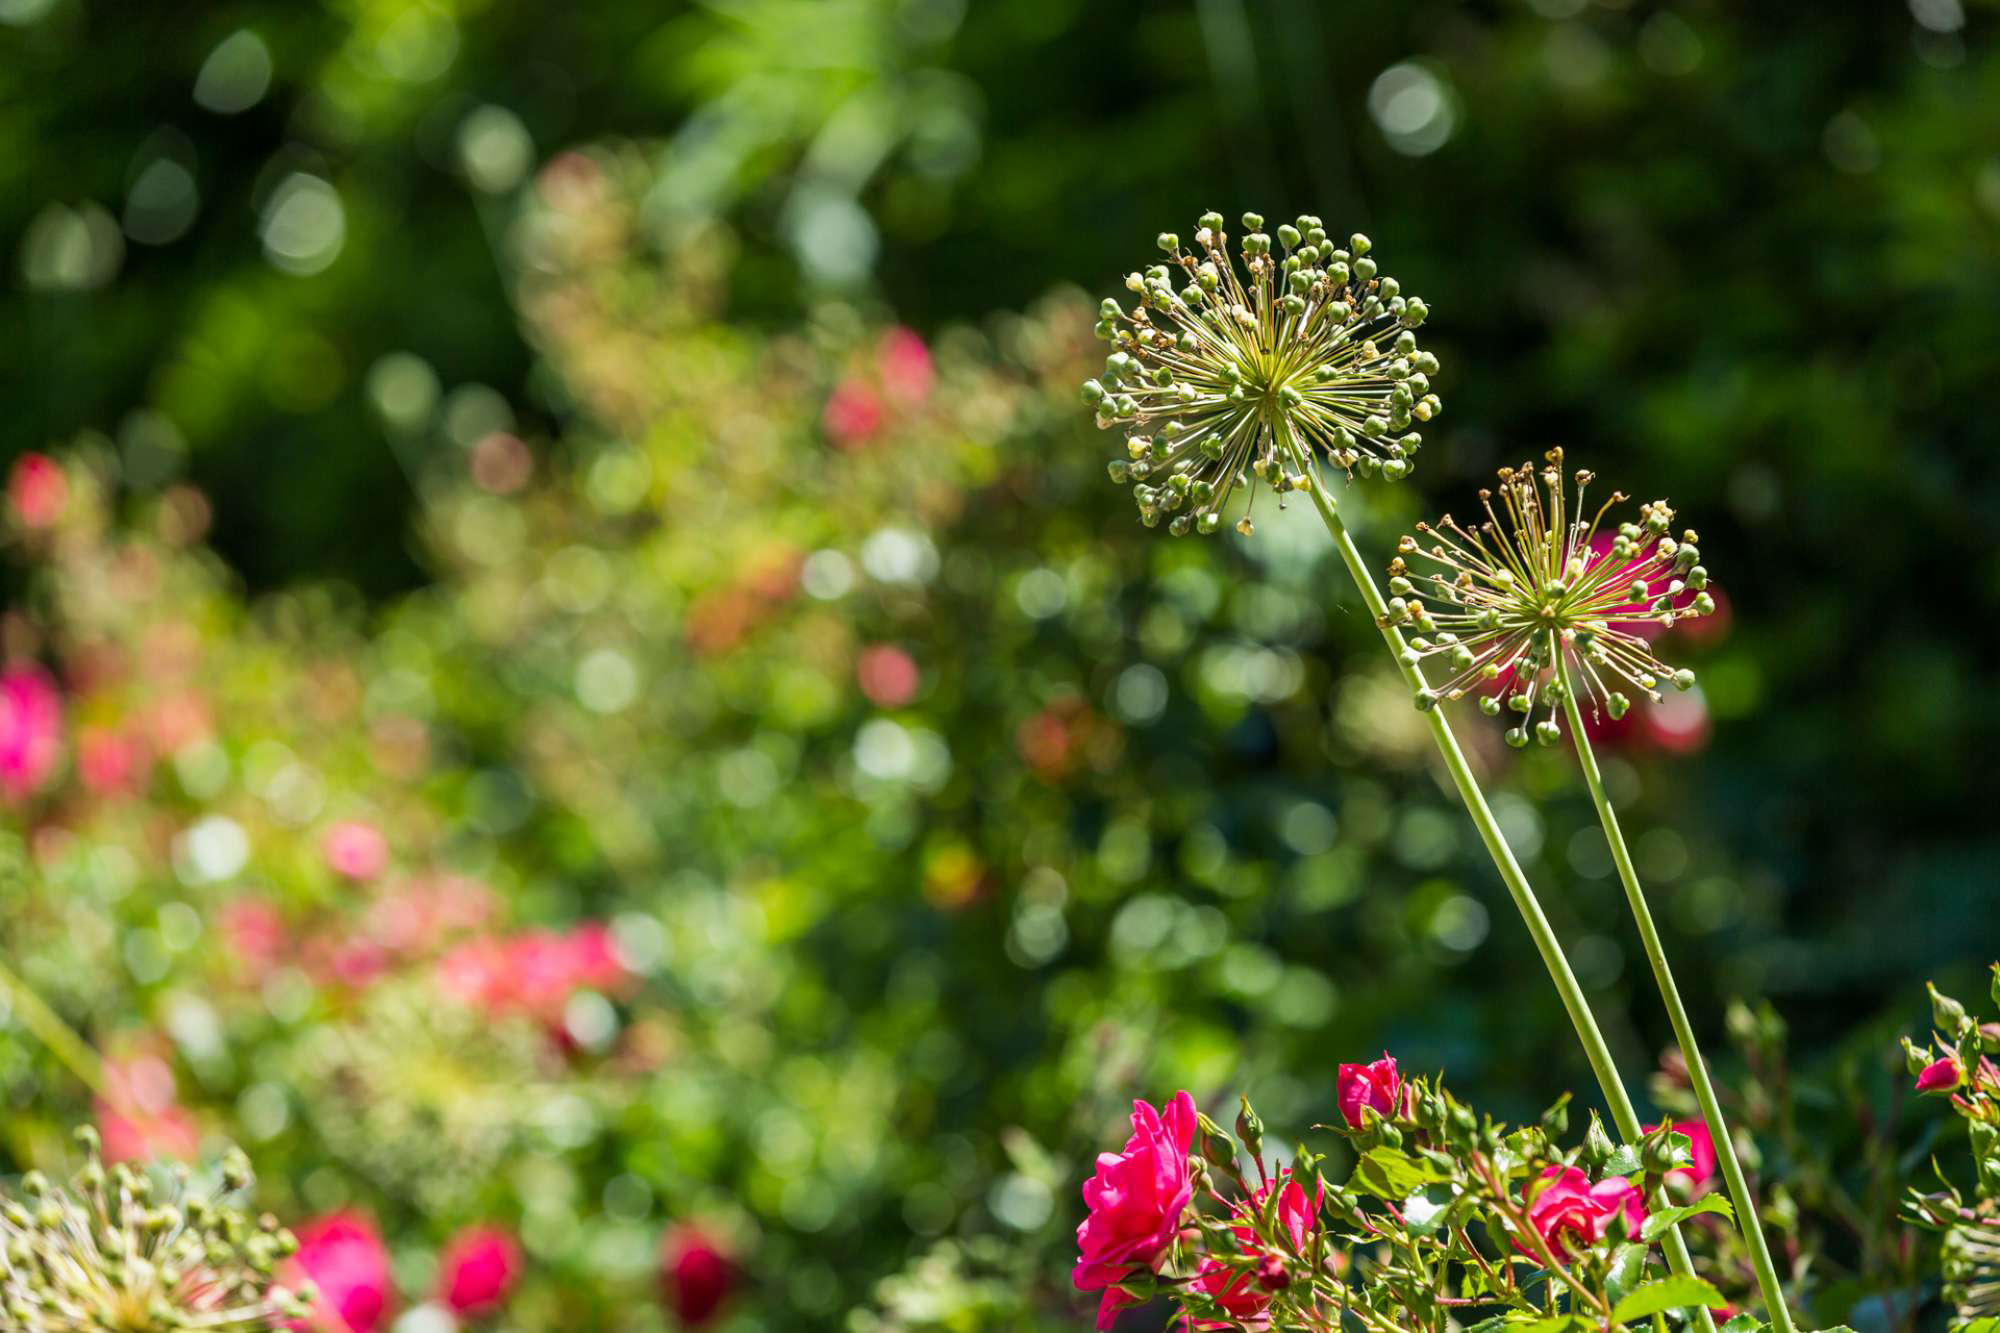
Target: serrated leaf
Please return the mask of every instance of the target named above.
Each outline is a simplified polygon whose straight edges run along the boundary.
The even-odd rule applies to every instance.
[[[1713,1194],[1690,1204],[1661,1210],[1648,1216],[1641,1229],[1642,1238],[1649,1242],[1657,1239],[1670,1228],[1688,1217],[1705,1214],[1720,1214],[1734,1221],[1734,1211],[1728,1200],[1720,1195]]]
[[[1720,1307],[1726,1303],[1717,1289],[1705,1280],[1684,1276],[1673,1276],[1654,1281],[1632,1292],[1614,1307],[1612,1317],[1614,1322],[1627,1323],[1673,1309],[1694,1306]]]
[[[1719,1333],[1761,1333],[1770,1326],[1752,1314],[1744,1313],[1735,1316],[1722,1325]]]

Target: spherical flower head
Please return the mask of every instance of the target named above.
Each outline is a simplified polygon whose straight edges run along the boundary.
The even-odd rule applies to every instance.
[[[1695,673],[1670,667],[1652,651],[1650,633],[1714,611],[1693,530],[1671,536],[1674,512],[1663,499],[1640,505],[1636,519],[1609,527],[1609,512],[1627,498],[1616,492],[1594,512],[1585,509],[1591,473],[1575,472],[1573,495],[1564,476],[1562,450],[1553,450],[1544,467],[1501,468],[1498,489],[1479,492],[1484,519],[1464,526],[1449,515],[1403,538],[1391,567],[1388,624],[1417,630],[1404,651],[1407,666],[1441,659],[1449,675],[1416,695],[1419,709],[1480,692],[1480,708],[1490,716],[1510,711],[1519,719],[1506,733],[1510,745],[1553,744],[1562,734],[1554,715],[1564,700],[1563,664],[1584,702],[1617,720],[1631,704],[1621,685],[1660,702],[1662,684],[1692,690]]]
[[[1647,1213],[1640,1190],[1623,1176],[1611,1176],[1593,1184],[1581,1168],[1555,1165],[1524,1186],[1527,1220],[1558,1260],[1568,1262],[1577,1248],[1593,1246],[1609,1235],[1615,1225],[1623,1225],[1625,1235],[1637,1237]],[[1530,1257],[1539,1258],[1533,1249],[1517,1237],[1515,1245]]]
[[[1371,1108],[1384,1119],[1394,1119],[1402,1094],[1402,1086],[1396,1060],[1385,1052],[1381,1058],[1369,1064],[1341,1064],[1338,1069],[1336,1087],[1338,1106],[1348,1125],[1357,1130],[1364,1127],[1364,1111]]]
[[[1097,1323],[1099,1330],[1112,1327],[1121,1309],[1135,1302],[1115,1284],[1142,1271],[1155,1271],[1174,1241],[1194,1192],[1188,1157],[1199,1120],[1191,1096],[1183,1090],[1161,1111],[1143,1101],[1135,1101],[1131,1119],[1133,1132],[1122,1152],[1099,1154],[1093,1176],[1081,1189],[1090,1213],[1076,1231],[1080,1256],[1072,1277],[1079,1291],[1103,1291]]]
[[[1942,1246],[1943,1297],[1954,1305],[1957,1318],[1952,1328],[1972,1328],[1974,1321],[2000,1315],[2000,1216],[1992,1215],[1993,1203],[1989,1200],[1983,1213],[1968,1208],[1945,1233]]]
[[[455,1315],[475,1314],[493,1310],[503,1302],[521,1273],[522,1259],[521,1248],[510,1233],[496,1226],[476,1226],[459,1232],[446,1246],[439,1260],[438,1296]]]
[[[1348,473],[1394,480],[1407,475],[1422,438],[1412,428],[1442,410],[1430,383],[1437,359],[1417,349],[1414,330],[1429,313],[1421,300],[1403,295],[1395,278],[1380,275],[1367,237],[1357,234],[1341,247],[1312,215],[1277,228],[1277,248],[1257,214],[1244,214],[1239,267],[1218,213],[1203,216],[1188,249],[1170,232],[1157,238],[1166,261],[1127,276],[1133,310],[1110,297],[1100,305],[1099,336],[1113,344],[1102,377],[1085,382],[1083,396],[1101,428],[1126,431],[1126,454],[1109,465],[1113,481],[1131,484],[1142,522],[1178,534],[1216,532],[1233,490],[1262,481],[1282,495],[1303,485],[1302,473],[1324,460]],[[1247,512],[1237,530],[1252,530]]]
[[[233,1149],[222,1159],[218,1189],[194,1190],[186,1166],[105,1167],[95,1132],[87,1127],[76,1132],[87,1161],[66,1189],[34,1171],[23,1177],[18,1195],[0,1199],[0,1326],[18,1333],[61,1333],[92,1328],[140,1333],[197,1327],[227,1333],[273,1333],[310,1312],[314,1297],[309,1285],[287,1288],[273,1278],[277,1267],[297,1250],[299,1242],[267,1214],[253,1221],[230,1201],[252,1183],[248,1161]]]
[[[689,1224],[670,1229],[663,1238],[660,1259],[660,1276],[663,1298],[684,1327],[699,1328],[714,1320],[735,1285],[734,1267],[725,1251],[702,1230]]]

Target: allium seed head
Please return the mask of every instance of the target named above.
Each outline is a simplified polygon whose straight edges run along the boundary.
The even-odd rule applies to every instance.
[[[1955,1306],[1957,1320],[1952,1327],[1971,1327],[1974,1321],[2000,1315],[2000,1217],[1967,1209],[1961,1219],[1945,1233],[1942,1249],[1943,1296]]]
[[[1592,473],[1576,471],[1573,498],[1567,491],[1560,449],[1539,470],[1528,465],[1500,470],[1497,490],[1479,492],[1484,519],[1464,526],[1448,515],[1403,538],[1390,569],[1389,623],[1412,630],[1405,660],[1410,666],[1441,658],[1450,674],[1416,696],[1420,709],[1482,690],[1481,710],[1493,716],[1507,710],[1518,719],[1506,734],[1510,745],[1552,744],[1562,736],[1553,711],[1564,701],[1558,654],[1567,654],[1570,680],[1588,701],[1616,719],[1630,706],[1621,684],[1659,701],[1661,685],[1692,689],[1693,672],[1673,669],[1656,656],[1644,632],[1710,613],[1714,606],[1692,530],[1672,537],[1673,510],[1662,500],[1640,505],[1637,519],[1609,527],[1606,514],[1626,497],[1616,492],[1592,514],[1583,507]],[[1543,707],[1551,714],[1538,723],[1531,720]]]
[[[1239,265],[1229,252],[1220,214],[1201,217],[1190,250],[1171,232],[1156,238],[1168,261],[1129,275],[1124,286],[1139,299],[1129,313],[1116,297],[1101,302],[1098,335],[1114,345],[1102,376],[1082,386],[1100,428],[1121,427],[1127,434],[1126,456],[1109,465],[1113,480],[1130,484],[1147,527],[1166,522],[1174,534],[1215,532],[1233,488],[1263,481],[1281,495],[1304,484],[1298,474],[1323,457],[1346,472],[1395,480],[1407,475],[1422,438],[1412,428],[1442,410],[1430,383],[1438,361],[1417,348],[1413,331],[1429,313],[1422,300],[1402,295],[1396,279],[1378,275],[1367,238],[1356,233],[1343,248],[1331,240],[1318,218],[1307,215],[1277,229],[1277,251],[1260,215],[1244,213]]]
[[[77,1131],[87,1159],[67,1190],[34,1171],[22,1178],[19,1197],[0,1200],[0,1327],[25,1333],[152,1333],[195,1328],[225,1333],[272,1333],[309,1314],[314,1295],[309,1288],[290,1291],[272,1278],[277,1264],[297,1250],[297,1240],[268,1215],[253,1221],[227,1200],[251,1183],[248,1161],[234,1149],[223,1158],[219,1189],[192,1193],[185,1165],[136,1169],[123,1163],[105,1168],[94,1129]]]

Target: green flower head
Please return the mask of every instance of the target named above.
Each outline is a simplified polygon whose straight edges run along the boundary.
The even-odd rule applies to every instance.
[[[1128,276],[1125,284],[1137,301],[1129,313],[1116,298],[1102,302],[1097,332],[1114,346],[1101,377],[1085,382],[1082,395],[1102,428],[1126,431],[1126,456],[1109,464],[1114,482],[1131,483],[1142,521],[1178,534],[1216,532],[1233,489],[1262,480],[1281,495],[1301,484],[1300,474],[1322,457],[1345,472],[1395,480],[1407,475],[1422,438],[1412,428],[1442,410],[1430,384],[1437,358],[1417,349],[1414,330],[1429,314],[1422,300],[1403,295],[1396,279],[1379,274],[1368,237],[1357,234],[1336,245],[1315,216],[1277,227],[1276,246],[1260,215],[1244,214],[1239,266],[1229,252],[1221,214],[1201,217],[1191,249],[1170,232],[1157,238],[1166,261]],[[1247,514],[1236,526],[1246,534],[1252,529]]]

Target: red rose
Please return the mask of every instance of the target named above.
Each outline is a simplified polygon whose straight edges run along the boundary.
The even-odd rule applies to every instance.
[[[454,1314],[463,1315],[492,1310],[501,1304],[518,1278],[523,1263],[520,1248],[510,1233],[495,1226],[477,1226],[460,1232],[448,1243],[440,1259],[439,1296]]]
[[[700,1327],[712,1320],[734,1287],[734,1268],[727,1255],[699,1229],[685,1225],[671,1229],[662,1241],[660,1275],[663,1298],[685,1327]]]
[[[1394,1118],[1401,1096],[1402,1087],[1396,1060],[1385,1052],[1381,1058],[1367,1065],[1343,1064],[1339,1066],[1337,1078],[1337,1103],[1344,1117],[1351,1127],[1359,1130],[1364,1124],[1363,1109],[1371,1106],[1385,1119]]]
[[[1943,1092],[1955,1091],[1962,1082],[1962,1072],[1955,1058],[1947,1056],[1928,1064],[1918,1075],[1915,1089],[1920,1093]]]
[[[1197,1125],[1197,1113],[1190,1095],[1181,1090],[1161,1113],[1144,1101],[1135,1102],[1131,1120],[1134,1132],[1122,1152],[1099,1154],[1094,1177],[1083,1184],[1082,1193],[1090,1213],[1076,1231],[1080,1255],[1072,1280],[1079,1291],[1103,1291],[1097,1322],[1099,1330],[1111,1328],[1120,1309],[1136,1302],[1113,1285],[1141,1270],[1153,1271],[1173,1241],[1193,1194],[1188,1159]]]

